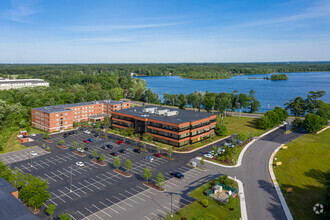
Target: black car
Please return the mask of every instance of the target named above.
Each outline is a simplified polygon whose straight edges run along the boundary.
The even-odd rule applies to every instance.
[[[101,148],[106,150],[106,149],[110,148],[106,145],[103,145]]]
[[[184,177],[184,175],[180,172],[170,172],[170,175],[179,179],[185,178]]]
[[[110,149],[112,149],[114,147],[110,144],[105,145]]]
[[[90,148],[86,147],[84,149],[85,151],[89,151],[87,150]]]
[[[95,137],[99,137],[99,134],[96,133],[94,136]]]
[[[63,136],[68,136],[69,134],[68,133],[64,133]]]
[[[134,149],[133,151],[137,153],[141,153],[141,150],[139,149]]]
[[[74,135],[75,134],[74,131],[72,131],[68,133],[70,134],[68,135]]]
[[[119,153],[121,153],[125,154],[126,152],[126,150],[125,149],[121,149],[120,151],[119,149]]]

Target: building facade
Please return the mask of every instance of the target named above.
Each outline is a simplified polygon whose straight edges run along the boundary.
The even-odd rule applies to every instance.
[[[123,101],[105,100],[99,100],[101,101],[96,101],[79,103],[59,105],[34,108],[31,111],[32,122],[32,126],[49,132],[64,131],[64,130],[73,128],[73,122],[82,122],[93,121],[95,122],[103,120],[105,115],[111,116],[112,113],[119,110],[124,109],[130,108],[130,102]]]
[[[17,89],[27,87],[33,87],[44,86],[49,87],[49,82],[45,81],[42,79],[18,79],[12,80],[6,79],[2,80],[1,78],[0,83],[0,90]]]
[[[141,134],[148,132],[152,135],[154,140],[174,146],[180,147],[188,144],[192,144],[210,137],[214,135],[214,129],[216,125],[216,115],[203,112],[196,112],[188,110],[172,109],[161,107],[151,107],[135,107],[133,108],[120,110],[112,113],[112,124],[113,128],[125,129],[131,127],[135,129],[135,131]]]

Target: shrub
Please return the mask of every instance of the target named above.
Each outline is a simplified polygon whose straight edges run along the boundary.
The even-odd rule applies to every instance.
[[[215,134],[219,136],[224,136],[228,134],[227,128],[223,125],[217,123],[216,127],[215,128]]]
[[[153,140],[153,136],[149,133],[144,133],[142,136],[143,141],[148,141],[146,142],[151,141]]]
[[[271,127],[271,123],[268,117],[266,116],[261,117],[258,121],[258,124],[260,128],[265,129],[269,128]]]
[[[243,142],[245,142],[247,140],[247,136],[246,133],[241,132],[241,133],[238,134],[237,139]]]
[[[305,117],[305,119],[303,125],[304,129],[307,129],[305,130],[311,133],[314,133],[322,129],[322,127],[324,124],[324,119],[322,118],[318,115],[314,115],[310,113],[308,113]]]
[[[201,202],[203,206],[204,207],[208,207],[209,202],[208,199],[202,199]]]
[[[293,128],[301,128],[303,124],[303,120],[300,118],[295,118],[295,120],[293,122]]]
[[[50,151],[50,147],[48,145],[46,149],[48,151]]]

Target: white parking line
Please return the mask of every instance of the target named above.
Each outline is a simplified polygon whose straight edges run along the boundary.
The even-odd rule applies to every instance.
[[[93,204],[91,205],[93,206],[100,211],[105,214],[109,217],[111,218],[112,216],[99,208]]]
[[[158,211],[166,215],[166,214],[168,214],[163,211],[159,209],[157,209]]]
[[[120,204],[116,203],[113,205],[115,205],[122,209],[126,211],[126,209],[118,205]],[[120,201],[120,199],[119,199],[114,196],[113,197]],[[108,201],[112,201],[107,199],[106,199]]]
[[[146,216],[144,216],[146,219],[151,220],[153,219],[151,219]]]
[[[62,194],[66,196],[72,200],[74,199],[67,194],[69,193],[65,193],[59,189],[57,190],[62,193]]]
[[[132,201],[137,204],[139,204],[139,203],[129,197],[125,198],[128,199]],[[127,203],[123,200],[120,202],[122,202],[131,207],[133,207],[133,206]],[[126,197],[126,196],[120,193],[119,193],[121,196]]]
[[[84,218],[89,219],[88,217],[83,214],[78,210],[77,209],[77,213],[78,213],[84,217]]]
[[[134,194],[130,193],[129,191],[125,190],[125,192],[126,192],[134,197],[138,198],[139,199],[142,201],[147,201],[143,199]]]
[[[96,214],[97,213],[94,213],[85,207],[84,208],[91,213],[93,214],[91,215],[94,215],[100,219],[103,220],[103,219]]]

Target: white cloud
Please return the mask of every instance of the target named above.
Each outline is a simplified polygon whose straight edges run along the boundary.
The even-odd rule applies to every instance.
[[[2,12],[1,15],[5,18],[9,20],[21,23],[31,23],[31,19],[30,16],[36,14],[40,13],[42,11],[38,5],[38,1],[36,0],[29,0],[25,1],[17,0],[12,0],[11,3],[11,8]]]

